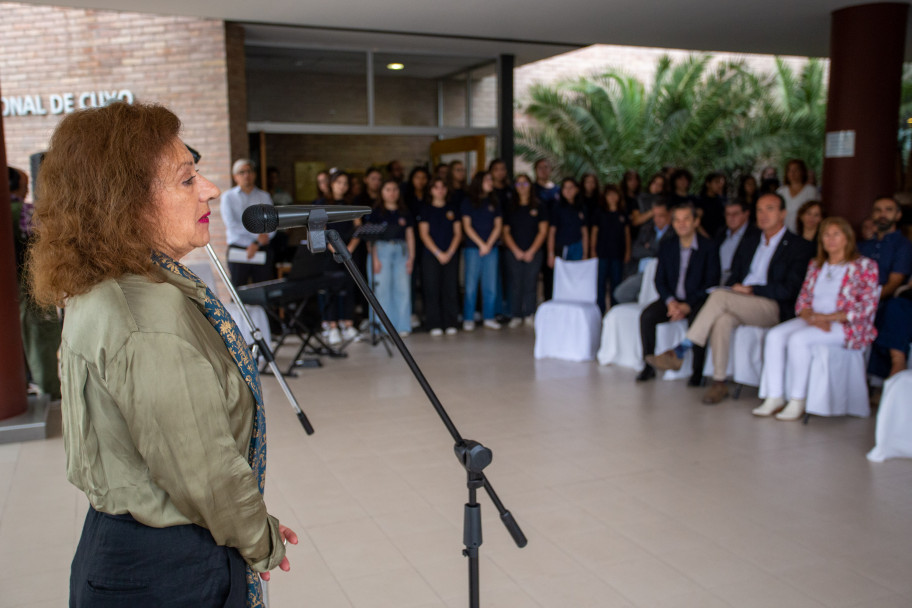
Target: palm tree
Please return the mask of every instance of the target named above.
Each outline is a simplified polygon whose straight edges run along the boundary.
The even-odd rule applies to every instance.
[[[826,91],[823,62],[811,58],[797,77],[786,63],[777,58],[774,75],[756,75],[739,62],[724,62],[712,67],[710,55],[693,55],[675,64],[666,56],[659,60],[654,80],[649,88],[617,69],[551,86],[539,85],[530,88],[530,100],[523,110],[535,120],[533,126],[519,129],[517,151],[528,160],[546,156],[562,174],[575,175],[590,171],[609,181],[617,180],[625,168],[635,168],[648,175],[667,165],[687,167],[699,176],[717,169],[733,176],[754,169],[760,161],[780,165],[789,157],[803,158],[819,175],[822,163],[826,108]]]

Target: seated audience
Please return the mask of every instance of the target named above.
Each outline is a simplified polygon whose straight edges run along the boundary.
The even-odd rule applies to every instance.
[[[824,218],[824,211],[821,201],[813,200],[804,203],[798,210],[797,215],[797,234],[810,243],[816,246],[818,241],[818,233],[821,223]]]
[[[489,172],[480,171],[475,174],[469,188],[469,196],[463,200],[460,211],[464,233],[466,237],[463,255],[464,261],[465,287],[463,315],[463,328],[466,332],[475,330],[474,313],[476,309],[479,284],[481,288],[483,323],[486,328],[498,330],[502,327],[495,319],[496,309],[497,287],[499,279],[499,251],[497,246],[502,230],[502,211],[493,191],[493,180]]]
[[[714,241],[719,249],[721,272],[720,285],[726,285],[731,272],[734,255],[742,239],[749,233],[753,239],[760,230],[750,222],[751,209],[744,200],[739,198],[727,203],[725,209],[725,228],[720,230],[715,236]]]
[[[600,203],[595,209],[591,220],[590,257],[598,258],[598,305],[604,316],[606,309],[607,284],[610,282],[612,292],[622,281],[624,265],[631,259],[631,242],[629,221],[625,212],[624,202],[620,190],[615,186],[610,184],[606,187]],[[616,303],[612,295],[612,305]]]
[[[642,310],[640,318],[640,332],[644,356],[655,355],[656,326],[661,323],[686,319],[691,323],[707,298],[707,289],[718,286],[720,278],[720,266],[718,250],[711,240],[696,233],[699,222],[694,204],[684,204],[672,208],[672,225],[677,238],[670,238],[660,242],[655,283],[660,298]],[[705,352],[703,347],[695,347],[691,385],[699,385],[701,381]],[[636,379],[640,382],[652,379],[656,374],[654,369],[648,362]]]
[[[800,207],[806,202],[812,200],[819,200],[819,194],[817,188],[811,183],[807,166],[803,160],[797,159],[791,159],[786,163],[784,184],[775,191],[785,200],[787,213],[786,218],[786,227],[793,232],[797,232],[797,214]]]
[[[727,283],[730,289],[714,291],[692,323],[684,341],[672,349],[647,361],[659,370],[680,369],[685,351],[695,345],[704,346],[711,344],[713,360],[713,382],[702,400],[707,405],[717,404],[729,395],[726,382],[731,336],[739,325],[770,327],[794,317],[794,308],[813,249],[810,245],[785,227],[786,209],[784,200],[778,194],[764,194],[757,201],[758,226],[763,233],[743,238],[734,256],[731,274]]]
[[[508,251],[505,252],[507,281],[511,311],[510,327],[518,327],[523,321],[527,325],[533,325],[537,301],[538,274],[544,260],[544,245],[547,238],[549,223],[547,213],[544,207],[534,194],[530,177],[524,174],[519,174],[514,181],[515,192],[512,204],[506,209],[503,230],[503,241]]]
[[[634,267],[634,273],[627,277],[614,290],[613,294],[615,303],[625,303],[637,301],[642,281],[643,271],[647,263],[658,255],[659,243],[666,238],[672,238],[674,233],[670,226],[670,215],[667,204],[663,199],[655,202],[652,208],[653,217],[652,221],[642,226],[631,250],[631,256]]]
[[[871,361],[874,362],[876,356],[876,369],[869,369],[871,373],[880,377],[891,377],[907,368],[910,346],[912,342],[912,283],[900,288],[895,297],[889,300],[884,304],[882,318],[877,337],[873,345]]]
[[[430,203],[422,205],[418,218],[419,237],[424,245],[421,264],[426,324],[430,331],[431,336],[442,336],[445,328],[447,336],[457,334],[458,300],[458,263],[456,257],[462,238],[462,227],[457,209],[447,202],[447,188],[444,181],[438,178],[431,181],[430,188]]]
[[[861,242],[858,247],[861,254],[873,260],[878,264],[879,280],[882,289],[880,298],[882,301],[892,297],[896,289],[906,281],[912,273],[912,244],[897,229],[897,223],[902,215],[900,206],[894,198],[885,196],[875,200],[871,217],[875,225],[876,233],[874,237]]]
[[[848,349],[862,349],[871,344],[875,337],[874,320],[878,302],[876,292],[878,270],[875,262],[857,253],[853,229],[844,218],[832,217],[822,221],[817,257],[810,264],[796,304],[797,317],[776,326],[766,334],[763,355],[762,386],[767,388],[764,402],[751,412],[756,416],[770,416],[782,410],[775,418],[782,420],[796,420],[804,413],[808,388],[812,347],[819,345],[841,345]]]
[[[380,188],[380,199],[376,202],[372,211],[365,219],[365,223],[386,226],[381,238],[369,244],[370,262],[368,266],[374,290],[378,300],[386,312],[397,332],[404,337],[411,332],[411,279],[415,256],[415,247],[414,222],[402,199],[398,183],[394,180],[385,180]]]

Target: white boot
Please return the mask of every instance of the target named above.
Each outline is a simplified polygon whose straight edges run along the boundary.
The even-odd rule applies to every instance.
[[[752,414],[756,416],[766,417],[774,414],[784,407],[786,404],[786,399],[779,397],[767,397],[761,405],[752,410]]]
[[[801,418],[805,410],[805,399],[790,399],[784,410],[775,416],[778,420],[791,421]]]

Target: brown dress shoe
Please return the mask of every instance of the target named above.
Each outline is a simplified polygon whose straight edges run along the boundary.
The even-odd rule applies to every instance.
[[[729,396],[726,381],[713,381],[702,400],[703,403],[709,405],[713,405],[717,404]]]
[[[673,350],[669,350],[657,355],[647,355],[644,360],[653,367],[659,370],[670,370],[677,371],[681,368],[683,361]]]

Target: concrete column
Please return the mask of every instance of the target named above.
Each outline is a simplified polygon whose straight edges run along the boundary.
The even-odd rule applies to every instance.
[[[828,147],[823,166],[823,196],[828,214],[843,216],[857,227],[868,214],[874,199],[881,194],[891,194],[898,189],[895,173],[898,117],[901,89],[901,79],[908,11],[908,3],[876,3],[843,8],[832,13],[831,30],[830,73],[826,127]],[[843,145],[838,157],[832,156],[835,141],[839,132],[845,132],[843,143],[849,143],[854,133],[854,147]]]
[[[2,329],[0,333],[0,421],[25,413],[27,409],[26,376],[23,345],[19,320],[18,287],[15,264],[15,255],[13,239],[13,228],[9,192],[6,154],[2,118],[0,118],[0,177],[0,325]]]
[[[498,62],[498,99],[499,155],[505,162],[511,179],[514,171],[513,163],[514,155],[514,126],[513,117],[514,113],[513,106],[514,88],[513,84],[515,59],[514,55],[500,55]]]

